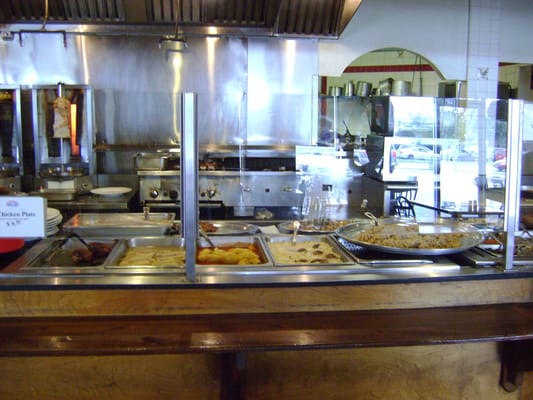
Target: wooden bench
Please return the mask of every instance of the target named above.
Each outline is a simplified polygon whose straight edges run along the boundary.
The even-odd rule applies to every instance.
[[[222,398],[240,399],[241,376],[246,364],[246,351],[268,351],[426,345],[489,341],[502,342],[502,364],[501,385],[507,390],[514,390],[519,385],[523,372],[533,368],[533,303],[513,303],[485,305],[430,308],[317,312],[300,312],[206,315],[60,317],[34,317],[0,318],[0,356],[19,356],[161,354],[198,352],[219,353],[223,364],[221,382]]]

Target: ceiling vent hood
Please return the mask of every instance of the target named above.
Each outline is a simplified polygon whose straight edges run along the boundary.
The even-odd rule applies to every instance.
[[[362,0],[39,0],[1,0],[0,5],[0,24],[5,25],[34,24],[71,26],[82,25],[89,28],[89,33],[112,33],[117,30],[151,34],[167,34],[178,29],[185,35],[221,35],[295,37],[308,37],[337,39],[359,7]]]

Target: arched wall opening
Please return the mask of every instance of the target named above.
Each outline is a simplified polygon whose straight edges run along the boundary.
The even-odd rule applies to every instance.
[[[410,95],[433,97],[442,96],[442,85],[439,92],[439,86],[443,83],[457,83],[454,96],[449,96],[449,90],[445,97],[467,97],[467,81],[450,81],[433,62],[422,54],[407,49],[391,47],[372,50],[357,57],[345,67],[341,75],[337,76],[320,76],[320,94],[328,94],[329,87],[345,87],[346,83],[369,82],[372,86],[373,94],[379,94],[379,83],[388,79],[404,81],[410,84]],[[498,98],[502,99],[511,98],[529,100],[533,100],[533,70],[530,64],[525,64],[505,62],[500,62],[498,70]]]
[[[445,80],[444,76],[432,62],[422,55],[406,49],[396,48],[381,48],[366,53],[358,57],[345,67],[343,73],[339,76],[323,76],[320,80],[320,94],[327,94],[329,87],[343,87],[350,82],[358,83],[358,81],[367,82],[372,85],[372,94],[379,94],[380,82],[390,79],[408,82],[410,86],[410,95],[419,96],[437,96],[439,83]]]

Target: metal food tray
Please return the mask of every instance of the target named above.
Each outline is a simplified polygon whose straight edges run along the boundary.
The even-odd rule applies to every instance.
[[[357,240],[355,236],[359,233],[363,232],[372,228],[374,226],[364,226],[353,224],[342,227],[337,230],[337,235],[348,242],[356,244],[366,248],[378,251],[400,254],[413,255],[441,255],[459,253],[474,247],[483,242],[485,234],[469,224],[454,222],[441,222],[431,223],[419,222],[421,223],[389,220],[381,224],[393,224],[406,227],[411,224],[419,225],[418,232],[424,234],[464,233],[466,235],[462,238],[460,247],[446,248],[407,248],[382,245]]]
[[[263,267],[272,267],[273,265],[271,258],[259,236],[216,236],[211,238],[211,240],[216,247],[235,246],[241,244],[247,245],[252,244],[254,245],[258,252],[261,260],[261,264],[240,264],[236,265],[230,264],[197,264],[197,268],[201,269],[207,267],[241,267],[243,268],[248,267],[252,268]],[[198,242],[198,247],[210,247],[209,243],[205,239],[201,238]]]
[[[233,222],[217,221],[203,221],[203,222],[211,225],[217,230],[213,232],[205,230],[205,233],[210,236],[221,236],[244,235],[256,235],[259,231],[259,227],[255,225],[248,223]],[[201,225],[198,227],[201,228]]]
[[[176,249],[180,249],[184,247],[184,239],[180,237],[173,237],[169,236],[163,237],[153,236],[155,237],[144,237],[124,238],[120,240],[111,253],[105,265],[105,268],[117,270],[133,270],[138,271],[141,269],[155,270],[153,269],[184,269],[185,265],[134,265],[120,266],[120,262],[130,248],[139,248],[144,247],[148,248],[157,246],[160,247],[175,247]]]
[[[179,269],[184,271],[186,265],[173,265],[169,266],[157,265],[136,265],[120,266],[119,263],[129,248],[137,247],[169,247],[184,248],[184,239],[179,237],[137,237],[133,238],[122,239],[117,245],[110,255],[108,262],[106,262],[105,268],[117,270],[134,270],[139,271],[140,269],[153,270],[158,270]],[[254,244],[258,251],[262,264],[241,264],[237,265],[223,264],[197,264],[196,268],[203,269],[213,267],[258,267],[272,266],[272,263],[259,237],[248,236],[244,237],[237,237],[235,236],[225,237],[219,236],[211,239],[215,245],[221,247],[243,244],[247,245]],[[209,247],[209,244],[203,239],[199,239],[198,244],[198,248],[203,247]]]
[[[71,231],[80,235],[91,236],[153,236],[165,234],[172,225],[175,217],[175,213],[149,213],[147,220],[144,213],[79,213],[63,224],[63,229],[67,231]]]
[[[112,248],[111,252],[103,259],[98,259],[93,263],[85,265],[75,265],[72,259],[72,251],[79,249],[86,249],[85,245],[75,238],[46,240],[46,245],[42,251],[30,261],[20,268],[21,271],[27,271],[29,270],[37,272],[58,273],[71,273],[76,270],[83,270],[83,272],[88,272],[96,270],[101,270],[102,267],[107,264],[116,246],[118,241],[114,239],[104,238],[100,238],[86,241],[90,244],[96,242],[104,243],[110,245]]]
[[[322,266],[340,266],[354,263],[354,260],[348,252],[344,249],[329,235],[318,235],[296,236],[296,243],[292,244],[292,235],[274,235],[263,238],[266,243],[266,247],[270,257],[273,261],[275,266],[301,266],[305,265]],[[275,256],[269,247],[269,243],[275,243],[280,242],[287,243],[288,246],[296,246],[300,243],[305,242],[325,242],[330,245],[335,253],[341,258],[341,262],[323,263],[299,262],[289,263],[291,262],[283,262],[276,260]]]
[[[301,223],[298,233],[305,234],[315,234],[322,235],[334,233],[338,228],[333,229],[329,230],[319,226],[318,227],[312,226],[312,222],[308,220],[303,220],[299,222]],[[366,225],[374,223],[370,219],[366,218],[354,218],[340,221],[343,225],[354,224],[358,224]],[[293,221],[286,221],[278,224],[278,229],[283,233],[293,233]]]

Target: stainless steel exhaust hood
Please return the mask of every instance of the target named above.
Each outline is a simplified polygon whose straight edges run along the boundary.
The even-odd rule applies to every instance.
[[[61,25],[65,26],[79,25],[90,26],[90,32],[101,33],[120,31],[132,31],[136,33],[167,34],[178,30],[185,35],[221,35],[295,37],[338,38],[359,7],[362,0],[37,0],[1,0],[0,5],[0,31],[3,25],[38,24]]]

